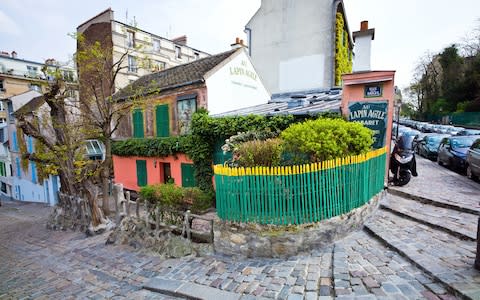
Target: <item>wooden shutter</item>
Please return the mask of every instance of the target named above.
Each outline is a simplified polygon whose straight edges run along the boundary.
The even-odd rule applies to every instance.
[[[168,105],[158,105],[160,106],[156,106],[156,136],[159,137],[168,137],[169,135],[169,109]]]
[[[193,164],[187,164],[183,163],[181,164],[182,182],[182,186],[185,187],[192,187],[196,186],[196,184],[194,176],[194,168]]]
[[[136,138],[143,138],[144,136],[143,118],[143,114],[142,110],[138,109],[135,109],[133,112],[133,136]]]
[[[147,185],[147,171],[146,160],[136,160],[137,180],[137,184],[139,187]]]

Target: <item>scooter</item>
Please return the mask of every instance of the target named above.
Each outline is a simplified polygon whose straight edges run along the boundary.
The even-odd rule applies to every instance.
[[[418,176],[416,169],[416,163],[414,149],[413,144],[414,136],[405,136],[401,135],[397,140],[390,158],[390,170],[394,175],[390,182],[394,185],[398,186],[402,186],[407,184],[410,180],[412,176]]]

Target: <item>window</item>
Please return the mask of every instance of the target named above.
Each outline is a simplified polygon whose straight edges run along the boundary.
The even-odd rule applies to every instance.
[[[12,136],[12,151],[18,152],[18,147],[17,138],[16,131],[13,131]]]
[[[17,177],[19,177],[20,179],[21,175],[21,171],[20,158],[16,157],[15,161],[16,165],[16,169],[17,175],[16,173]]]
[[[4,92],[5,90],[4,84],[4,80],[0,80],[0,92]]]
[[[10,123],[14,123],[15,119],[13,115],[13,105],[11,101],[8,101],[7,104],[7,108],[9,117],[9,121]]]
[[[38,84],[30,84],[30,90],[35,90],[33,91],[41,92],[41,86]]]
[[[199,57],[199,53],[197,52],[194,53],[195,60],[197,60],[201,57]]]
[[[37,171],[35,162],[31,161],[30,162],[31,171],[32,181],[33,183],[37,183]]]
[[[0,111],[4,111],[5,110],[3,102],[4,101],[0,101]]]
[[[127,31],[127,47],[130,47],[131,48],[135,47],[135,33],[132,31]]]
[[[191,122],[193,113],[196,111],[196,95],[188,95],[177,98],[177,109],[178,117],[177,115],[178,123],[178,130],[180,135],[188,134],[190,131]]]
[[[181,47],[179,46],[175,46],[175,57],[178,59],[182,58],[181,57]]]
[[[156,122],[156,136],[159,137],[168,137],[169,135],[169,126],[170,122],[169,113],[169,108],[168,104],[164,104],[166,105],[160,105],[156,106],[155,112]]]
[[[3,177],[7,176],[6,171],[5,163],[4,162],[0,162],[0,176],[5,176]]]
[[[92,160],[103,160],[104,158],[104,153],[103,149],[104,149],[98,140],[87,140],[86,143],[86,147],[87,157]]]
[[[165,69],[166,65],[166,63],[161,61],[153,61],[152,71],[160,71]]]
[[[27,68],[28,76],[31,77],[37,77],[37,75],[38,67],[32,66],[28,66],[27,64]]]
[[[153,39],[153,51],[156,52],[160,52],[160,40],[156,39]]]
[[[137,69],[138,70],[136,58],[133,56],[129,55],[128,58],[128,71],[131,72],[137,73]]]

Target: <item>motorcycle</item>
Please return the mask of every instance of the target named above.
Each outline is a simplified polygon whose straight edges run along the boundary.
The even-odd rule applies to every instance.
[[[416,169],[416,163],[413,143],[414,137],[412,136],[405,136],[401,135],[397,140],[390,158],[390,170],[394,175],[390,182],[394,185],[398,186],[402,186],[407,184],[410,180],[412,176],[418,176]]]

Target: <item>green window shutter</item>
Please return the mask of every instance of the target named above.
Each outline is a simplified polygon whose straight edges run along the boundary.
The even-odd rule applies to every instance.
[[[144,136],[143,118],[143,114],[142,110],[138,109],[135,109],[133,112],[133,136],[136,138],[143,138]]]
[[[196,185],[195,179],[194,176],[194,168],[193,164],[187,164],[183,163],[181,164],[182,182],[182,187],[195,187]]]
[[[146,160],[136,160],[137,180],[137,185],[141,187],[147,185],[147,171]]]
[[[156,106],[156,133],[157,137],[168,137],[169,135],[169,109],[168,105],[158,105],[160,106]]]

